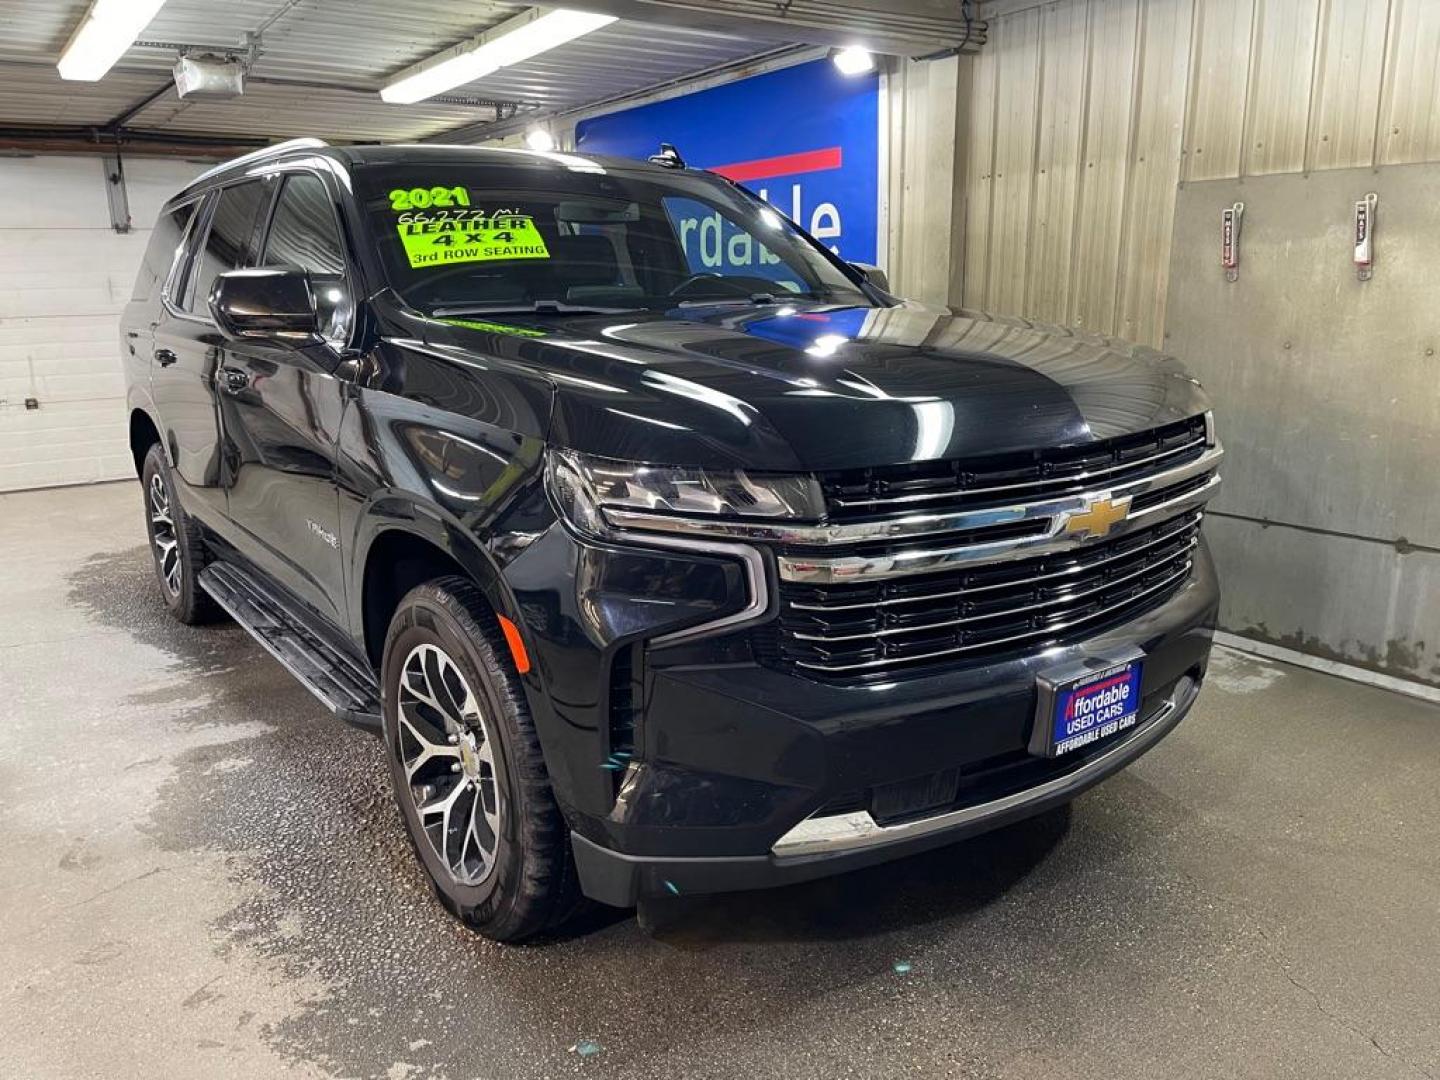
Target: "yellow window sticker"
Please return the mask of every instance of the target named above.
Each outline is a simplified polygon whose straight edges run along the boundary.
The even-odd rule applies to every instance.
[[[410,268],[417,268],[471,262],[551,258],[544,240],[530,217],[517,215],[434,217],[402,214],[397,226]]]

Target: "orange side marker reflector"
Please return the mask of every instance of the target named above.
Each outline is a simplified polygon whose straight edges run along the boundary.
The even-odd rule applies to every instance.
[[[497,615],[504,636],[512,654],[518,674],[524,675],[529,672],[531,665],[525,646],[518,627],[509,619],[502,615]]]

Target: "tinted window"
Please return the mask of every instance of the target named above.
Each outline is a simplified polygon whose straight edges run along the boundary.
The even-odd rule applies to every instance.
[[[296,267],[310,271],[324,336],[332,343],[340,344],[349,336],[353,307],[345,276],[344,250],[331,198],[322,180],[311,174],[300,173],[288,176],[284,181],[267,235],[260,265]]]
[[[774,282],[787,292],[804,292],[803,273],[769,248],[760,236],[755,235],[714,206],[689,197],[666,196],[662,203],[679,239],[688,268],[692,273],[722,277],[760,277]]]
[[[311,174],[296,174],[286,178],[278,200],[266,242],[262,265],[299,267],[323,275],[343,275],[345,267],[342,244],[331,200],[322,180]]]
[[[259,181],[249,181],[221,190],[212,218],[209,231],[198,262],[191,274],[191,280],[184,292],[183,310],[204,313],[210,290],[217,275],[227,271],[253,265],[253,242],[258,210],[267,188]]]
[[[761,201],[719,179],[686,172],[604,166],[564,168],[486,160],[472,164],[445,162],[369,166],[356,170],[357,187],[369,220],[370,239],[378,249],[394,289],[413,307],[457,313],[478,308],[512,308],[558,303],[630,309],[669,309],[684,303],[749,302],[760,296],[800,297],[831,303],[871,305],[834,258]]]
[[[143,261],[136,280],[132,300],[147,300],[161,282],[167,279],[180,253],[186,229],[199,203],[191,202],[161,214],[152,230]]]

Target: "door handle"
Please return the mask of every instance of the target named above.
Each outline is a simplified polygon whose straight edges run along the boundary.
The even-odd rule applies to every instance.
[[[250,386],[250,375],[245,370],[231,367],[220,368],[219,377],[220,388],[227,392],[234,394],[242,392]]]
[[[168,367],[178,362],[178,355],[170,349],[162,348],[154,351],[153,356],[154,360],[162,367]]]

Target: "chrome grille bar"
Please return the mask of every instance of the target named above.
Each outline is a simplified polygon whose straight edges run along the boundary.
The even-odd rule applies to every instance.
[[[1083,542],[1063,534],[1064,515],[1056,513],[1046,531],[1042,534],[988,542],[965,544],[929,549],[892,551],[872,556],[848,556],[822,557],[783,555],[776,560],[781,581],[815,584],[830,584],[880,580],[966,566],[1017,560],[1076,548]],[[1200,488],[1130,513],[1124,522],[1112,530],[1112,535],[1119,536],[1178,513],[1198,509],[1216,493],[1222,481],[1218,475],[1212,475]]]
[[[1098,567],[1172,541],[1187,530],[1199,525],[1202,517],[1198,511],[1169,532],[1146,543],[1092,562],[1018,580],[921,595],[903,597],[881,598],[861,603],[843,604],[811,603],[793,601],[788,605],[792,610],[824,613],[868,609],[903,604],[920,603],[952,598],[965,597],[979,593],[1010,589],[1087,573]]]
[[[795,661],[797,667],[833,674],[888,668],[900,664],[913,664],[971,652],[976,650],[1040,639],[1104,618],[1113,612],[1101,611],[1069,620],[1058,621],[1023,633],[940,649],[924,653],[895,657],[884,657],[860,662],[835,664],[805,660]],[[1117,610],[1125,608],[1172,585],[1179,584],[1188,576],[1193,564],[1188,559],[1179,571],[1140,592],[1122,599],[1117,605]]]
[[[798,640],[829,642],[882,638],[906,634],[945,629],[950,627],[1010,617],[1017,614],[1062,606],[1089,596],[1100,594],[1119,584],[1154,573],[1161,564],[1151,564],[1091,588],[1071,593],[1046,601],[1013,607],[1002,611],[913,626],[888,627],[850,634],[813,634],[791,631],[791,636]],[[1198,538],[1191,540],[1172,556],[1187,555],[1200,543]],[[1187,559],[1185,564],[1188,570],[1190,563]]]

